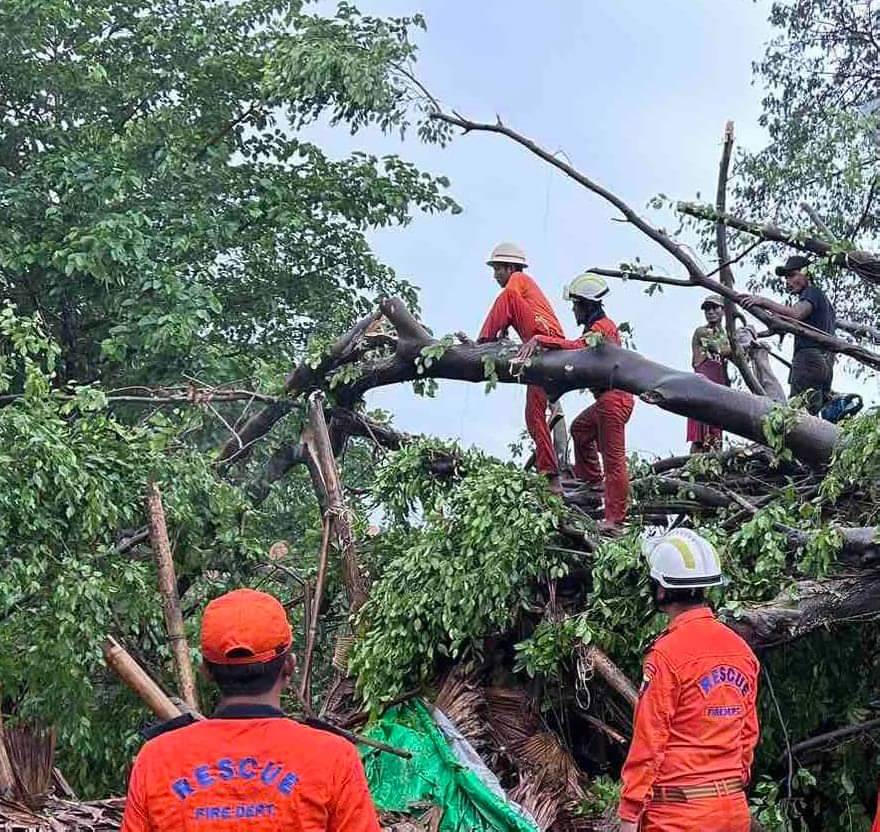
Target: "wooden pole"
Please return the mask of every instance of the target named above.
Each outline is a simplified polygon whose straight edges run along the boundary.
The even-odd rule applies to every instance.
[[[157,566],[159,591],[162,597],[164,617],[181,697],[192,709],[199,710],[195,680],[185,632],[173,561],[161,495],[155,481],[149,481],[147,500],[149,518],[150,536]]]
[[[127,651],[112,637],[106,637],[103,650],[106,663],[122,680],[150,709],[160,719],[169,720],[181,716],[184,712],[153,680]],[[408,751],[397,748],[339,727],[313,716],[308,716],[303,722],[322,730],[338,734],[353,743],[360,743],[384,752],[408,759],[413,755]],[[196,710],[186,710],[197,720],[204,720],[204,716]],[[312,709],[308,706],[304,708],[310,715]]]
[[[316,642],[320,611],[326,580],[328,564],[329,542],[331,530],[331,520],[329,514],[324,516],[322,539],[314,597],[310,599],[309,608],[310,616],[308,626],[300,689],[300,696],[306,706],[311,709],[311,695],[310,686],[313,654]]]
[[[168,720],[181,716],[182,711],[148,674],[140,666],[130,654],[112,637],[108,636],[104,643],[103,650],[105,662],[159,719]]]
[[[634,685],[603,651],[594,645],[586,646],[580,645],[577,649],[588,666],[592,667],[593,671],[602,677],[607,684],[620,695],[635,709],[638,698],[638,693]]]
[[[311,450],[320,468],[327,500],[327,509],[330,513],[332,524],[340,543],[343,579],[351,613],[356,613],[368,598],[368,586],[364,573],[360,567],[355,539],[344,500],[340,478],[323,410],[324,400],[320,393],[314,393],[310,398],[308,430],[303,432],[303,440]]]

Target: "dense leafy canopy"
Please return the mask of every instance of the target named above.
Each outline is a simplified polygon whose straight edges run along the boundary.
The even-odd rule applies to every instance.
[[[0,392],[9,395],[0,412],[4,464],[0,473],[0,674],[6,716],[52,722],[59,730],[60,764],[83,795],[120,791],[143,714],[102,668],[99,643],[112,631],[167,683],[171,680],[153,568],[145,546],[119,553],[117,545],[145,523],[144,498],[148,477],[159,481],[168,514],[188,628],[204,600],[225,586],[270,580],[286,597],[296,597],[296,581],[254,571],[275,539],[291,540],[288,568],[297,577],[312,575],[321,525],[306,475],[293,474],[256,502],[247,486],[268,454],[298,430],[296,412],[250,463],[223,479],[214,465],[214,448],[250,404],[146,409],[117,401],[113,393],[142,393],[132,386],[196,383],[209,389],[225,384],[274,392],[308,347],[343,331],[384,292],[415,298],[413,287],[373,257],[365,238],[369,230],[408,222],[413,212],[457,210],[439,179],[394,156],[332,158],[303,136],[307,128],[405,130],[409,104],[407,70],[416,53],[409,34],[422,18],[383,19],[362,15],[346,2],[328,17],[297,0],[78,2],[67,0],[11,0],[0,7],[0,291]],[[356,484],[365,472],[357,449],[347,456],[346,477]]]

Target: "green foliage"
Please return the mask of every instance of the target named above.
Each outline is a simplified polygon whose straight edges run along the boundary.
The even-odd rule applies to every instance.
[[[0,213],[0,290],[19,305],[0,308],[0,435],[0,552],[0,672],[5,716],[53,723],[59,730],[59,763],[82,795],[119,793],[145,712],[102,667],[99,642],[110,631],[125,641],[173,690],[152,564],[143,549],[118,553],[119,537],[145,525],[145,482],[154,476],[162,489],[190,636],[204,600],[232,585],[270,582],[285,597],[295,593],[288,576],[312,576],[320,526],[307,475],[294,474],[269,489],[252,489],[270,455],[296,428],[297,413],[223,480],[214,465],[213,449],[234,422],[253,414],[252,407],[211,403],[204,407],[148,411],[111,401],[110,390],[137,385],[233,383],[280,395],[289,368],[305,356],[319,362],[331,340],[374,306],[376,295],[399,295],[413,305],[415,289],[374,257],[366,240],[373,230],[408,223],[415,212],[455,211],[446,179],[425,174],[395,155],[331,157],[303,136],[318,121],[354,131],[369,127],[396,133],[409,127],[414,85],[406,71],[417,55],[409,35],[425,25],[421,17],[381,18],[361,14],[348,2],[323,16],[297,0],[77,2],[70,0],[11,0],[0,6]],[[292,543],[287,582],[253,573],[257,561],[278,538]],[[357,488],[370,479],[369,457],[353,447],[345,458],[346,481]],[[358,369],[346,366],[329,378],[330,388],[353,381]],[[338,573],[329,575],[328,605],[338,611]],[[448,132],[433,125],[423,135],[443,141]]]
[[[853,418],[845,420],[841,426],[841,440],[836,447],[830,468],[822,484],[820,493],[823,498],[833,505],[848,491],[855,488],[866,491],[867,501],[872,507],[867,524],[873,524],[878,516],[876,507],[880,496],[877,485],[880,480],[880,413],[875,409]]]
[[[488,355],[483,355],[481,361],[482,361],[483,377],[486,379],[485,392],[487,394],[496,388],[499,380],[494,356]]]
[[[570,662],[573,650],[578,643],[589,644],[592,639],[592,635],[587,614],[573,615],[557,621],[545,618],[540,621],[529,639],[516,645],[516,663],[514,669],[518,672],[524,670],[531,678],[539,674],[549,677],[557,675],[561,668]]]
[[[793,457],[791,451],[786,445],[786,439],[787,435],[797,422],[804,411],[798,407],[798,402],[793,401],[785,405],[775,404],[762,422],[762,430],[768,446],[772,449],[778,462],[792,461]]]
[[[393,455],[377,472],[376,497],[392,525],[387,545],[380,542],[382,570],[358,619],[359,636],[350,660],[350,669],[358,678],[358,689],[369,706],[376,708],[415,683],[425,681],[440,657],[456,658],[479,648],[484,637],[507,630],[530,595],[531,584],[540,578],[558,577],[566,572],[566,560],[547,545],[559,516],[560,504],[548,495],[542,479],[494,461],[474,451],[465,452],[446,446],[441,451],[455,453],[461,460],[455,481],[438,481],[423,464],[431,446],[417,444]]]
[[[421,17],[376,19],[343,2],[332,17],[306,13],[305,4],[283,0],[232,2],[136,0],[132,3],[10,0],[0,8],[0,61],[4,68],[0,154],[0,285],[26,312],[41,311],[63,349],[59,369],[63,378],[135,383],[179,380],[183,372],[217,381],[247,377],[258,361],[270,361],[280,376],[302,352],[309,337],[343,331],[370,307],[376,293],[399,294],[412,303],[415,290],[372,256],[364,235],[373,229],[409,222],[414,210],[445,211],[457,208],[445,194],[446,180],[428,176],[394,155],[378,158],[359,153],[335,161],[300,133],[321,118],[354,131],[370,125],[389,132],[407,127],[412,84],[399,70],[416,56],[409,32],[424,25]]]
[[[419,374],[423,374],[437,361],[442,358],[445,353],[454,343],[454,337],[451,335],[447,335],[438,341],[422,348],[415,360],[416,367]]]

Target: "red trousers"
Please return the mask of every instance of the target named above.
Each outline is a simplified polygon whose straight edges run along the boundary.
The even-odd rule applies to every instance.
[[[555,475],[558,471],[557,460],[547,420],[548,398],[543,388],[535,386],[527,386],[525,420],[527,429],[536,447],[536,467],[539,472],[550,475]]]
[[[573,440],[575,461],[574,472],[579,479],[592,483],[603,483],[603,468],[604,464],[605,520],[618,524],[625,519],[629,492],[629,480],[626,461],[625,438],[625,426],[632,413],[634,405],[632,394],[618,390],[611,390],[600,395],[595,403],[582,412],[571,424],[570,431]]]
[[[749,832],[751,822],[747,802],[743,793],[721,797],[700,799],[685,803],[650,803],[642,817],[640,828],[640,832]]]

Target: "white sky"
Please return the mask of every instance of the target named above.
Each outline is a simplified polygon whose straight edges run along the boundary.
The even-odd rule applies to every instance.
[[[520,0],[361,0],[362,12],[385,15],[425,14],[429,31],[419,35],[418,76],[443,104],[477,120],[492,120],[497,112],[505,122],[552,151],[562,150],[574,165],[647,214],[646,202],[659,192],[674,198],[714,197],[723,128],[727,119],[734,119],[738,146],[760,147],[764,138],[759,126],[761,88],[752,85],[751,62],[759,58],[770,35],[767,0],[553,0],[543,3]],[[562,285],[588,266],[615,266],[636,257],[671,275],[681,274],[672,259],[635,229],[611,220],[615,210],[506,138],[483,133],[458,137],[445,149],[420,144],[413,133],[402,143],[396,138],[321,130],[320,142],[331,154],[357,148],[378,154],[397,153],[427,170],[450,177],[450,193],[465,209],[459,216],[420,216],[407,228],[382,231],[371,238],[378,256],[421,288],[423,317],[437,335],[462,329],[475,335],[498,290],[484,261],[497,241],[513,241],[526,248],[533,277],[543,286],[569,336],[577,333],[569,306],[561,301]],[[501,385],[487,397],[481,385],[442,381],[436,400],[417,398],[408,386],[371,392],[367,404],[391,410],[400,429],[458,439],[503,457],[523,427],[524,388]],[[672,288],[648,298],[644,284],[615,282],[605,308],[614,320],[631,322],[639,351],[655,361],[689,370],[691,332],[701,321],[701,290]],[[639,402],[628,430],[628,449],[660,454],[685,450],[685,419]],[[592,399],[575,391],[562,399],[569,420]],[[838,370],[836,388],[862,389]],[[743,285],[749,275],[737,272],[737,282]]]

